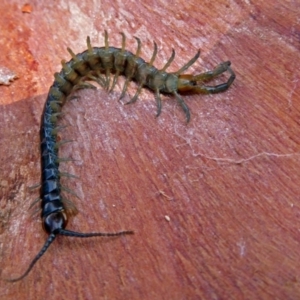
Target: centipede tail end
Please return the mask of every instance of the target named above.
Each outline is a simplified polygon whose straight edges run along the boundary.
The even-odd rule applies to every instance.
[[[90,233],[84,233],[76,232],[68,230],[63,229],[61,230],[60,230],[59,234],[62,235],[73,237],[84,238],[96,237],[100,236],[105,237],[114,237],[124,235],[134,234],[134,231],[129,230],[125,231],[115,232],[111,233],[107,232],[107,233],[102,232]]]
[[[27,269],[24,274],[16,278],[8,279],[4,279],[5,281],[10,282],[16,282],[21,280],[27,276],[37,262],[45,253],[53,241],[55,240],[56,236],[55,234],[50,234],[43,247],[40,251],[32,261]]]
[[[57,235],[62,235],[72,237],[84,238],[97,237],[101,236],[102,237],[115,237],[123,235],[127,235],[134,234],[134,232],[130,230],[117,232],[112,232],[114,233],[109,232],[85,233],[76,232],[64,229],[60,228],[62,229],[57,230],[57,234],[51,233],[49,236],[44,245],[40,251],[32,261],[26,271],[20,276],[16,278],[8,279],[4,279],[5,281],[13,283],[21,280],[27,276],[37,262],[45,253],[49,247],[55,239]]]

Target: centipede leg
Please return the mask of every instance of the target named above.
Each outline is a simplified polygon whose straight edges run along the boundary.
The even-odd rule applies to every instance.
[[[120,70],[117,70],[114,76],[112,85],[110,91],[111,92],[112,92],[117,82],[118,78],[120,74]],[[126,44],[126,37],[124,33],[123,32],[119,33],[122,35],[122,41],[121,56],[124,53]]]
[[[99,72],[95,74],[98,76],[91,75],[90,73],[87,77],[87,80],[91,80],[94,81],[100,85],[101,87],[106,88],[107,83],[105,79],[101,76],[101,72],[100,74]]]
[[[42,200],[39,196],[38,198],[37,198],[30,204],[29,209],[33,208],[36,204]]]
[[[65,192],[69,193],[79,199],[81,198],[72,190],[64,186],[60,185],[61,190],[65,191]]]
[[[159,89],[156,89],[155,93],[155,97],[157,108],[157,112],[156,117],[157,117],[161,114],[162,106],[162,101],[160,96]]]
[[[98,89],[95,86],[87,82],[82,81],[78,83],[73,89],[74,91],[84,89]]]
[[[105,87],[108,91],[109,90],[110,80],[110,71],[108,68],[105,73],[105,78],[106,78],[105,83]],[[108,51],[109,48],[108,35],[107,31],[105,29],[105,49]]]
[[[154,42],[154,50],[151,58],[149,64],[149,66],[153,66],[153,64],[155,60],[157,53],[157,45],[154,40],[153,44]]]
[[[60,141],[55,143],[55,149],[57,149],[61,146],[67,143],[74,142],[74,140],[62,140]]]
[[[78,210],[74,204],[73,202],[68,199],[64,197],[61,198],[63,203],[68,216],[76,216],[74,215],[78,214]]]
[[[126,78],[123,88],[121,94],[119,98],[119,101],[124,97],[128,87],[129,83],[131,79],[132,78]]]
[[[110,83],[110,71],[108,70],[106,70],[105,79],[105,88],[108,92],[109,89]]]
[[[71,158],[65,157],[66,158],[62,157],[59,157],[61,158],[57,158],[56,161],[57,163],[64,162],[75,162],[76,160]]]
[[[88,51],[91,55],[93,53],[93,49],[91,43],[90,38],[91,37],[87,36],[87,45]]]
[[[117,71],[116,72],[113,79],[112,85],[109,91],[110,92],[112,92],[114,89],[118,79],[120,73],[121,72]]]
[[[61,177],[65,177],[70,178],[79,179],[79,177],[73,174],[66,172],[59,172],[59,176]]]
[[[126,92],[130,81],[131,81],[133,74],[128,74],[126,79],[120,96],[119,99],[120,101],[123,98]],[[141,50],[141,42],[139,38],[135,37],[134,37],[136,40],[138,45],[137,46],[137,50],[135,56],[135,58],[138,58],[140,54]],[[136,100],[136,99],[132,102],[132,98],[130,101],[125,104],[129,104],[135,102]],[[133,99],[135,97],[134,95]],[[139,91],[139,88],[138,89]]]
[[[130,101],[125,104],[130,104],[134,103],[137,100],[140,93],[142,89],[145,84],[146,80],[146,78],[144,78],[139,84],[136,93]],[[149,64],[149,68],[152,67],[153,64],[155,60],[157,53],[157,45],[154,41],[154,50],[151,58]],[[140,43],[140,42],[141,41],[137,42]],[[140,48],[140,46],[137,47]],[[140,51],[139,48],[138,51]]]
[[[72,95],[67,96],[68,101],[71,101],[80,99],[80,96],[71,94]]]
[[[198,50],[198,51],[194,57],[181,68],[176,72],[173,74],[179,75],[186,70],[193,64],[194,64],[197,59],[199,58],[200,54],[200,50]]]
[[[164,72],[170,65],[173,61],[175,57],[175,51],[176,50],[172,49],[172,53],[170,58],[168,60],[165,65],[160,71]]]
[[[28,188],[30,191],[36,189],[40,187],[41,185],[39,182],[38,184],[34,184],[34,185],[28,187]]]
[[[180,105],[184,112],[186,116],[187,124],[190,120],[190,111],[188,107],[182,98],[177,92],[173,92],[174,97],[175,96],[178,103]]]
[[[41,208],[39,207],[35,209],[35,211],[34,209],[30,215],[33,219],[35,217],[41,212]]]
[[[137,45],[137,50],[135,56],[136,58],[140,56],[141,48],[141,42],[139,38],[137,37],[133,37],[136,39],[138,46]]]
[[[55,135],[62,130],[68,127],[68,125],[64,125],[62,126],[58,126],[54,127],[53,131],[52,129],[52,134],[56,134]],[[75,96],[73,97],[71,97],[71,99],[75,98],[79,98]]]
[[[135,103],[138,98],[139,95],[143,87],[143,83],[141,83],[138,87],[136,92],[134,96],[133,96],[131,100],[125,103],[126,105],[130,104]]]

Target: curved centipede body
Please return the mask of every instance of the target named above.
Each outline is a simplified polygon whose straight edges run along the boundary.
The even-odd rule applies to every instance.
[[[112,91],[116,85],[118,77],[122,74],[126,79],[120,97],[124,96],[131,80],[137,82],[137,90],[134,97],[126,104],[136,102],[143,86],[154,92],[157,106],[157,116],[161,114],[162,103],[160,94],[172,94],[185,113],[187,122],[190,120],[190,111],[180,94],[185,92],[200,93],[217,93],[227,90],[234,80],[235,75],[231,68],[229,61],[219,64],[214,70],[196,75],[182,74],[187,69],[199,58],[199,50],[194,57],[176,72],[170,73],[166,71],[175,57],[174,49],[171,56],[163,68],[159,70],[153,66],[157,51],[157,46],[154,42],[154,51],[149,63],[139,57],[141,50],[141,41],[136,37],[138,45],[136,53],[125,50],[125,36],[122,32],[122,44],[121,48],[110,47],[108,41],[108,35],[105,30],[105,47],[92,47],[88,36],[87,41],[87,50],[76,55],[68,48],[72,58],[69,62],[62,61],[62,70],[54,75],[55,79],[49,91],[42,116],[40,133],[41,143],[41,184],[40,193],[43,227],[49,235],[44,245],[23,274],[16,278],[6,280],[13,282],[23,279],[31,270],[35,264],[46,251],[57,235],[63,235],[76,237],[113,236],[132,234],[134,231],[123,231],[111,233],[80,233],[65,229],[68,221],[68,216],[76,210],[68,204],[61,194],[63,188],[60,182],[60,176],[67,175],[59,171],[60,160],[58,154],[59,143],[57,137],[59,128],[57,121],[61,113],[62,108],[68,97],[76,88],[92,87],[86,80],[92,80],[96,81],[107,90]],[[227,82],[214,86],[209,86],[204,83],[225,72],[229,72],[230,76]],[[114,75],[111,83],[110,74]]]

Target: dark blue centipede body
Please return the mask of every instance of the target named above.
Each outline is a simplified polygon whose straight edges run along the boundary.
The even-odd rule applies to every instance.
[[[136,53],[125,50],[125,36],[122,32],[122,48],[109,47],[107,34],[105,30],[105,47],[92,47],[88,36],[87,41],[87,50],[76,55],[69,49],[72,59],[68,62],[62,61],[62,70],[54,75],[55,79],[53,84],[50,88],[45,105],[41,121],[40,135],[41,143],[41,185],[40,192],[43,227],[49,236],[43,247],[32,261],[23,275],[7,281],[13,282],[23,279],[30,271],[38,260],[46,251],[57,235],[64,235],[84,238],[98,236],[116,236],[130,234],[134,231],[123,231],[111,233],[82,233],[66,230],[68,218],[71,214],[61,193],[63,189],[60,183],[60,178],[63,174],[59,170],[59,163],[57,133],[58,129],[57,122],[64,104],[68,96],[77,88],[92,87],[87,81],[95,80],[107,90],[112,91],[116,85],[118,77],[122,75],[126,78],[120,97],[121,98],[125,95],[129,82],[134,80],[137,84],[137,92],[128,103],[132,103],[137,100],[142,88],[146,87],[154,92],[157,109],[156,117],[161,114],[162,103],[160,93],[173,95],[185,114],[188,123],[190,119],[190,111],[180,94],[185,92],[196,93],[215,93],[222,92],[228,89],[235,79],[235,75],[231,68],[229,60],[220,64],[213,70],[196,75],[182,74],[199,58],[200,52],[198,51],[195,56],[176,72],[170,73],[166,71],[175,57],[174,49],[171,56],[163,68],[159,70],[153,66],[157,51],[157,46],[154,42],[154,51],[149,63],[140,58],[141,44],[140,40],[136,38],[138,44]],[[227,82],[214,86],[206,85],[205,83],[227,71],[230,76]],[[111,73],[114,77],[111,83]]]

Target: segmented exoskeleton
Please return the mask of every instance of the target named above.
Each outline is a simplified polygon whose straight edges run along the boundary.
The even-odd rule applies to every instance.
[[[157,51],[157,46],[154,42],[154,50],[151,60],[147,62],[140,58],[141,46],[140,39],[136,38],[138,45],[135,55],[125,49],[125,36],[122,32],[122,48],[110,47],[108,43],[108,35],[105,30],[105,47],[92,47],[88,36],[87,41],[88,50],[76,55],[68,48],[72,58],[69,62],[62,61],[62,69],[59,73],[55,73],[55,80],[49,91],[42,116],[40,133],[41,143],[41,185],[40,194],[42,213],[43,227],[49,236],[43,247],[31,263],[23,275],[14,279],[8,279],[8,281],[14,282],[22,279],[28,274],[38,260],[46,251],[57,235],[64,235],[76,237],[113,236],[132,234],[134,231],[122,231],[114,233],[81,233],[70,231],[65,229],[68,219],[68,215],[72,214],[72,209],[68,209],[68,205],[61,195],[62,187],[59,179],[63,175],[59,170],[58,148],[60,144],[57,140],[58,125],[57,121],[65,101],[75,88],[90,87],[86,80],[94,80],[108,90],[113,91],[118,78],[122,74],[126,79],[120,97],[121,98],[125,95],[129,82],[133,79],[138,85],[136,93],[128,103],[132,103],[136,101],[143,87],[147,87],[154,92],[157,106],[157,112],[156,117],[160,115],[162,106],[161,93],[174,95],[177,101],[185,113],[187,122],[191,119],[189,109],[179,94],[184,92],[201,93],[217,93],[227,90],[234,80],[235,75],[231,68],[229,61],[220,64],[213,70],[197,75],[181,74],[187,69],[199,58],[199,50],[194,57],[176,72],[170,73],[166,71],[175,57],[174,49],[171,56],[163,68],[159,70],[153,66]],[[203,84],[226,71],[231,75],[227,82],[214,86],[208,86]],[[110,82],[110,74],[115,74],[111,84]]]

